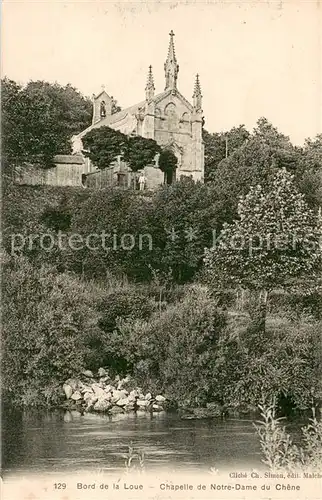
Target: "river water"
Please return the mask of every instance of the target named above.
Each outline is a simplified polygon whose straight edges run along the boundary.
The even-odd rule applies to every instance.
[[[3,421],[3,472],[9,474],[74,472],[82,470],[87,472],[124,470],[125,455],[130,444],[145,454],[145,466],[147,470],[164,469],[181,472],[204,472],[213,467],[217,469],[232,468],[239,470],[252,467],[256,469],[262,468],[259,443],[250,419],[228,419],[224,421],[215,419],[201,420],[183,420],[176,414],[162,412],[151,415],[144,413],[118,415],[111,417],[94,414],[86,414],[82,416],[76,411],[58,411],[13,413],[6,415]]]

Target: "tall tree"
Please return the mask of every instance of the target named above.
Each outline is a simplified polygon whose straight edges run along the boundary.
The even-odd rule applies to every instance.
[[[139,136],[129,136],[127,139],[123,157],[124,161],[126,161],[131,169],[134,172],[143,168],[147,165],[153,163],[155,157],[157,153],[161,152],[161,147],[157,144],[155,140],[146,138]]]
[[[90,130],[82,139],[84,150],[83,152],[85,156],[89,157],[93,164],[101,170],[110,166],[117,158],[117,156],[122,156],[126,147],[127,137],[119,131],[113,129],[107,126],[104,126]]]
[[[42,81],[30,82],[24,87],[6,78],[1,81],[2,95],[3,155],[8,163],[19,162],[24,160],[33,161],[38,160],[44,165],[49,164],[55,154],[62,153],[67,154],[71,152],[70,138],[74,134],[81,131],[89,125],[91,120],[91,110],[92,106],[90,100],[82,96],[75,88],[70,85],[63,86]]]
[[[308,138],[305,142],[304,146],[301,150],[301,155],[299,168],[297,169],[296,176],[297,182],[301,190],[305,195],[307,200],[311,207],[317,209],[322,206],[322,134],[318,134],[314,139]]]
[[[299,193],[293,181],[294,177],[285,169],[281,169],[275,175],[273,179],[266,188],[259,185],[252,187],[246,195],[241,197],[238,207],[238,218],[231,224],[225,224],[218,240],[214,242],[213,248],[206,251],[205,263],[210,279],[222,284],[261,292],[259,296],[264,298],[264,312],[268,292],[277,286],[287,287],[291,284],[293,279],[306,278],[310,276],[317,277],[321,264],[321,250],[319,243],[321,232],[317,215],[312,212],[305,202],[303,194]]]
[[[271,124],[264,117],[258,120],[257,125],[247,140],[226,158],[222,160],[214,171],[211,180],[212,189],[215,191],[218,201],[218,221],[219,225],[225,222],[232,222],[237,214],[238,199],[249,191],[250,186],[259,184],[264,185],[273,177],[278,170],[284,167],[289,171],[295,172],[299,159],[300,153],[291,143],[288,137],[282,134]]]
[[[205,149],[205,182],[211,180],[220,162],[230,155],[246,141],[250,135],[248,131],[246,130],[244,125],[240,125],[239,127],[234,127],[230,130],[226,132],[214,133],[209,133],[207,130],[203,129],[203,138]]]

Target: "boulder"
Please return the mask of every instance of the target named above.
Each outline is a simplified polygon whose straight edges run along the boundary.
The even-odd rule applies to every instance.
[[[83,396],[83,398],[86,404],[88,405],[95,404],[98,399],[97,395],[96,397],[92,392],[86,392]]]
[[[129,404],[129,398],[127,397],[120,399],[116,402],[116,406],[117,405],[122,407],[123,406],[125,406]]]
[[[127,391],[121,390],[114,390],[112,393],[112,400],[111,398],[112,403],[117,403],[119,400],[124,398],[127,397]]]
[[[149,405],[149,401],[144,399],[138,399],[136,402],[137,406],[140,408],[147,408]]]
[[[104,376],[99,378],[99,382],[102,384],[104,384],[110,380],[111,379],[107,376]]]
[[[145,395],[145,399],[149,401],[150,400],[152,399],[152,395],[150,392]]]
[[[135,403],[133,402],[129,402],[128,404],[123,407],[126,412],[134,411],[135,409]]]
[[[110,410],[110,413],[113,414],[124,413],[124,411],[122,407],[115,405],[117,406],[113,406]]]
[[[75,391],[78,389],[79,385],[79,381],[77,379],[71,378],[67,380],[66,379],[65,384],[70,386],[74,392]]]
[[[82,384],[80,387],[80,391],[83,395],[84,394],[88,392],[94,393],[93,392],[92,388],[88,385]]]
[[[155,412],[163,411],[163,408],[157,404],[153,404],[152,406],[152,410]]]
[[[106,397],[107,394],[105,390],[98,384],[97,383],[93,383],[91,387],[94,392],[94,393],[98,398],[102,398]]]
[[[137,391],[133,390],[134,391],[131,391],[128,397],[129,401],[134,402],[135,402],[137,398],[138,400],[139,395],[138,395]]]
[[[96,411],[101,412],[105,412],[111,409],[111,404],[109,400],[105,399],[98,399],[93,408]]]
[[[155,399],[158,403],[162,403],[166,401],[166,398],[165,397],[161,395],[157,395]]]
[[[73,391],[72,387],[68,384],[65,383],[63,386],[63,388],[65,395],[67,399],[70,399],[73,393]]]
[[[82,375],[84,375],[86,377],[90,378],[94,378],[93,372],[90,370],[84,370],[83,372],[82,370]]]
[[[82,396],[80,392],[78,391],[76,391],[72,394],[71,398],[72,400],[77,401],[82,399]]]
[[[98,376],[100,377],[104,377],[108,376],[108,372],[103,368],[102,367],[98,369]]]

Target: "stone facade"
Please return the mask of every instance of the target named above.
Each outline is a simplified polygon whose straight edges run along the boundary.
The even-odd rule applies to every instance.
[[[133,134],[154,139],[161,146],[170,150],[177,156],[178,162],[176,177],[187,176],[192,178],[196,181],[203,181],[204,175],[204,146],[202,140],[203,113],[202,108],[202,98],[198,74],[195,83],[192,104],[180,93],[177,87],[179,68],[176,57],[174,45],[174,34],[171,30],[167,59],[164,65],[165,77],[165,91],[155,95],[155,90],[151,65],[149,68],[147,82],[145,90],[145,100],[119,112],[112,114],[113,98],[103,89],[97,96],[93,96],[93,116],[92,125],[82,132],[72,138],[73,154],[81,154],[82,148],[82,137],[92,129],[103,126],[107,126],[126,134]],[[155,164],[145,167],[145,175],[147,179],[147,188],[152,188],[164,182],[164,175],[158,167],[157,158]],[[84,158],[84,173],[89,173],[97,171],[87,158]],[[112,168],[115,180],[119,171],[127,168],[119,162]]]

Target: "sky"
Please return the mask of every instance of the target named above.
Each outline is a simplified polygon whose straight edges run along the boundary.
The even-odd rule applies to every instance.
[[[65,84],[70,83],[87,96],[100,92],[103,83],[109,94],[114,96],[123,108],[144,100],[148,66],[152,63],[156,92],[163,92],[165,83],[163,66],[167,53],[170,29],[175,32],[175,47],[179,66],[178,89],[191,102],[196,72],[200,75],[206,129],[211,132],[219,132],[243,124],[251,131],[259,117],[264,116],[297,144],[302,144],[305,138],[322,132],[322,0],[254,1],[245,0],[181,1],[150,0],[133,2],[128,1],[82,0],[67,1],[59,0],[2,0],[2,75],[23,83],[38,79]]]

